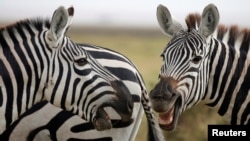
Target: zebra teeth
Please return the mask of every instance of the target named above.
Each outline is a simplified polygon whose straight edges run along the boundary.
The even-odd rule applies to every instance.
[[[168,111],[167,112],[159,113],[159,116],[158,121],[160,125],[167,126],[172,126],[172,124],[174,120],[174,107],[172,108]]]

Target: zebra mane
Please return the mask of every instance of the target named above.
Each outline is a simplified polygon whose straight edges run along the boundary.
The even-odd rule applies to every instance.
[[[35,18],[31,19],[29,19],[21,20],[15,23],[7,25],[8,26],[0,27],[0,34],[1,36],[2,32],[6,30],[11,32],[12,31],[14,30],[12,29],[19,29],[23,28],[34,27],[38,30],[42,30],[44,27],[48,28],[50,27],[50,23],[49,19]]]
[[[240,26],[234,25],[228,27],[224,25],[219,25],[217,29],[217,39],[218,39],[229,45],[231,45],[231,47],[236,47],[240,49],[242,51],[246,51],[246,53],[249,49],[250,41],[250,29],[248,28],[242,28],[238,27]],[[224,42],[224,37],[225,37],[229,38],[225,41]],[[237,42],[237,46],[236,44]],[[227,34],[229,35],[226,35]]]
[[[193,29],[197,29],[197,31],[200,24],[201,18],[200,14],[196,13],[192,13],[190,14],[186,17],[185,21],[187,25],[188,31],[191,31]]]
[[[239,26],[235,25],[227,26],[223,24],[219,24],[215,32],[214,33],[214,37],[215,35],[216,39],[220,40],[225,43],[231,46],[232,47],[236,47],[235,42],[236,43],[237,41],[237,46],[240,42],[240,47],[237,47],[244,51],[248,51],[249,50],[250,42],[250,29],[248,28],[240,28]],[[190,31],[193,29],[197,29],[197,31],[201,21],[201,15],[197,13],[190,13],[186,18],[185,20],[187,25],[188,31]],[[225,41],[224,39],[225,37],[229,39]]]

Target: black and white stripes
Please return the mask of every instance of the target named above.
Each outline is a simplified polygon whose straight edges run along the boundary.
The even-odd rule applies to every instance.
[[[51,23],[47,20],[23,21],[2,31],[11,33],[15,30],[20,28],[21,31],[16,32],[11,38],[8,35],[2,36],[1,47],[1,66],[7,69],[0,69],[1,73],[0,83],[1,85],[0,95],[2,99],[3,106],[0,108],[5,110],[2,115],[5,113],[9,116],[1,118],[1,123],[7,121],[6,128],[2,128],[0,138],[6,140],[61,140],[125,140],[134,140],[138,131],[144,111],[146,115],[149,126],[149,140],[153,140],[157,141],[164,140],[163,136],[153,114],[145,85],[141,76],[135,65],[126,57],[113,51],[103,48],[86,44],[76,44],[64,35],[70,25],[73,14],[73,8],[66,9],[60,6],[53,15]],[[9,60],[16,62],[12,66],[7,64],[11,64]],[[11,109],[16,106],[11,113],[5,109]],[[4,42],[14,42],[17,38],[19,39],[12,44]],[[15,70],[15,66],[21,66],[21,67]],[[12,51],[17,57],[13,58]],[[5,101],[10,102],[10,104],[4,104]],[[14,118],[8,119],[14,114]],[[17,72],[12,74],[12,70]],[[9,51],[3,55],[2,53]],[[5,59],[10,56],[10,59]]]
[[[184,111],[203,100],[208,106],[216,107],[221,116],[229,117],[231,124],[249,124],[250,116],[250,105],[249,80],[250,76],[249,63],[250,54],[248,50],[250,46],[250,35],[248,30],[238,31],[235,26],[227,30],[225,27],[217,27],[219,19],[219,13],[215,5],[209,4],[203,11],[201,17],[196,14],[191,14],[187,17],[186,22],[188,26],[188,29],[184,29],[172,19],[170,14],[167,8],[161,5],[158,8],[158,20],[160,25],[163,29],[164,33],[173,36],[169,43],[162,54],[164,61],[161,69],[159,81],[151,92],[150,97],[155,111],[159,112],[159,121],[162,128],[166,130],[173,130],[177,123],[179,115]]]
[[[114,75],[101,65],[83,48],[66,37],[65,33],[71,22],[73,14],[73,7],[66,9],[60,6],[54,13],[51,21],[41,19],[29,20],[25,20],[0,29],[0,66],[1,64],[0,73],[1,74],[0,81],[1,106],[0,109],[1,116],[0,127],[0,134],[22,114],[33,106],[33,105],[42,101],[47,101],[58,107],[71,112],[94,124],[97,130],[103,130],[111,128],[109,116],[104,109],[106,107],[111,107],[121,116],[121,120],[125,122],[130,122],[133,110],[133,102],[132,97],[127,87]]]
[[[164,140],[164,138],[152,112],[144,82],[139,72],[133,63],[127,58],[121,54],[111,50],[97,46],[86,44],[78,44],[82,47],[94,58],[102,65],[113,74],[120,79],[128,88],[132,96],[134,106],[132,118],[134,119],[132,123],[128,122],[122,122],[119,117],[112,109],[108,109],[107,113],[114,113],[110,114],[111,122],[113,126],[110,130],[98,131],[94,128],[93,124],[76,116],[71,113],[62,110],[53,106],[54,105],[43,103],[39,103],[26,112],[22,117],[3,133],[2,138],[14,141],[19,134],[18,140],[25,140],[28,138],[32,140],[42,140],[43,138],[47,139],[48,137],[53,140],[60,140],[60,141],[73,139],[78,140],[125,140],[123,141],[131,140],[135,140],[139,127],[140,127],[144,109],[149,126],[149,140]],[[37,121],[33,125],[27,126],[31,119]],[[43,116],[42,120],[38,120],[36,119]],[[48,116],[46,119],[44,116]],[[25,127],[25,130],[22,128]],[[48,112],[48,108],[50,111]]]

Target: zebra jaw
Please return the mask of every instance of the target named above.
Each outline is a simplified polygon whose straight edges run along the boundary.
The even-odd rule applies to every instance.
[[[93,121],[93,123],[95,127],[96,130],[101,131],[109,129],[113,128],[112,127],[111,121],[108,115],[103,108],[99,108],[97,111],[96,116]]]
[[[159,114],[158,121],[161,128],[161,129],[169,131],[174,130],[178,121],[179,116],[180,112],[181,103],[181,99],[179,96],[176,100],[175,105],[174,103],[171,109],[164,112],[159,112]]]
[[[159,121],[158,119],[159,123],[159,124],[164,125],[171,125],[173,121],[174,108],[171,108],[171,110],[167,112],[161,113],[159,113]]]
[[[112,127],[112,125],[111,120],[108,114],[104,109],[106,107],[111,107],[114,111],[118,112],[117,113],[121,118],[121,120],[122,122],[133,123],[132,115],[134,106],[132,97],[127,87],[120,81],[114,80],[116,81],[112,81],[111,84],[115,91],[116,91],[115,96],[112,100],[104,102],[103,104],[98,107],[95,117],[94,116],[92,124],[93,123],[96,129],[96,130],[101,131],[109,129],[113,128]]]

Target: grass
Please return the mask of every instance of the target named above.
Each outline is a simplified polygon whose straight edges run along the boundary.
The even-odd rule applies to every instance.
[[[69,36],[75,41],[80,42],[89,43],[105,47],[119,52],[130,58],[138,68],[142,75],[146,83],[148,91],[150,91],[156,83],[162,61],[160,55],[163,49],[167,43],[169,39],[162,34],[160,30],[149,30],[144,29],[140,30],[132,29],[108,29],[84,28],[79,28],[70,30]],[[176,130],[171,132],[164,132],[163,130],[165,136],[168,141],[182,141],[186,140],[207,141],[207,124],[219,124],[226,123],[222,118],[217,115],[216,111],[209,108],[205,106],[202,103],[189,110],[183,113],[181,116]],[[147,133],[147,124],[144,116],[136,138],[136,141],[145,141]]]

